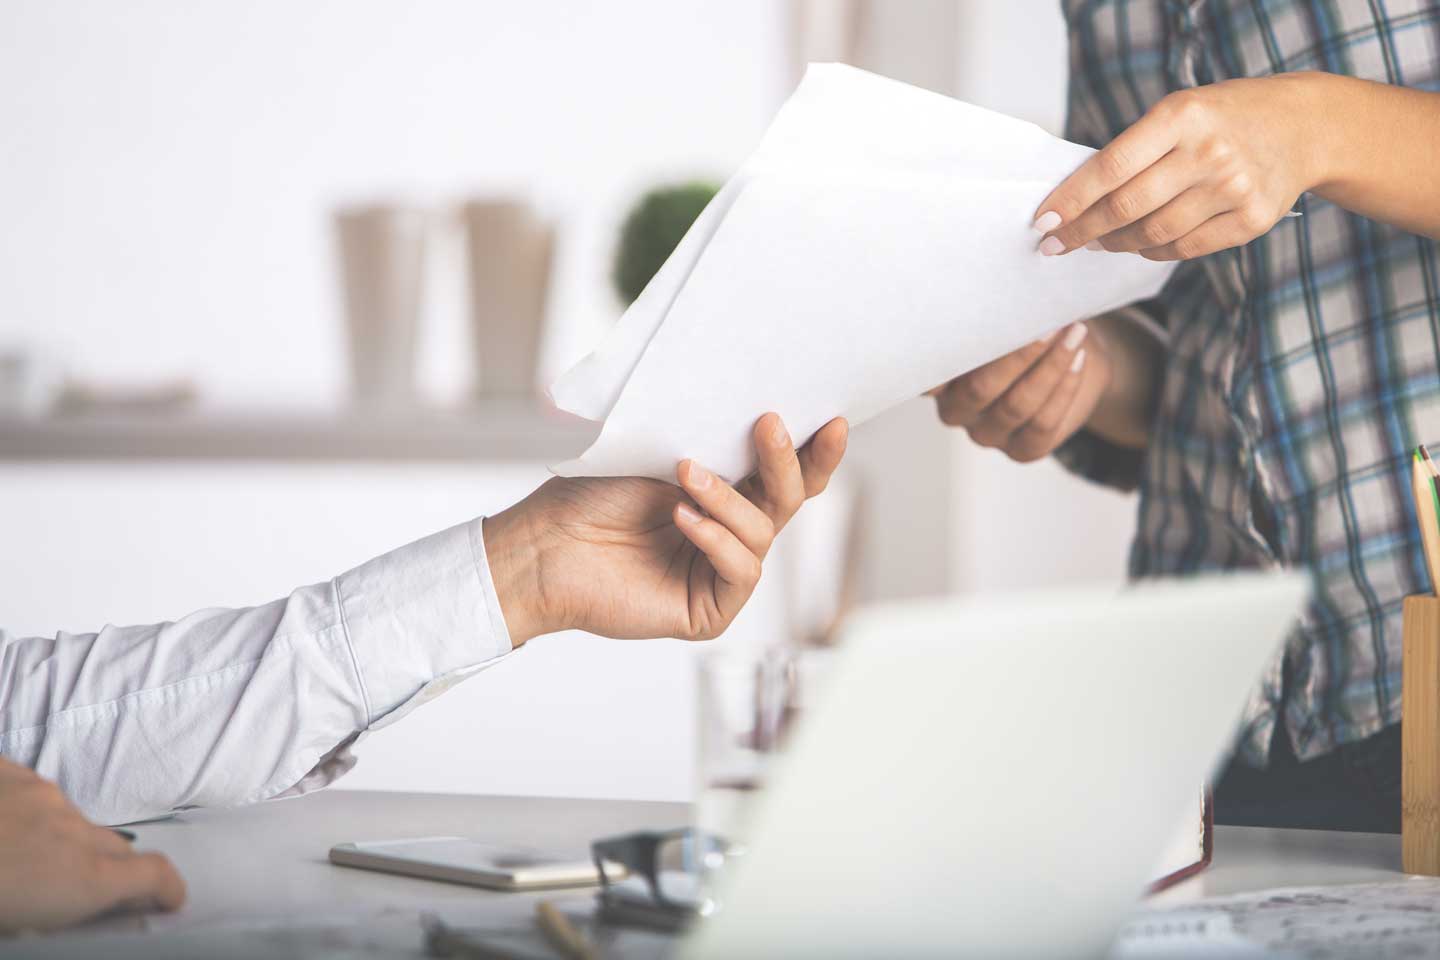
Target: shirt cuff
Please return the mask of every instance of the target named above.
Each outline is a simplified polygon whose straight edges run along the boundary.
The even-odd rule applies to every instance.
[[[456,674],[456,681],[510,652],[511,645],[485,554],[480,518],[396,549],[337,577],[333,583],[368,725],[376,724],[437,679]]]
[[[1143,451],[1113,444],[1084,429],[1075,434],[1055,451],[1054,457],[1064,468],[1093,482],[1125,491],[1133,491],[1139,486]]]

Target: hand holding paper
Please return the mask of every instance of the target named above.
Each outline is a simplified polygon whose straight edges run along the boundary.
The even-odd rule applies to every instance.
[[[754,470],[749,430],[764,411],[777,410],[800,441],[838,414],[856,424],[1071,321],[1154,295],[1171,268],[1133,257],[1087,252],[1061,258],[1042,258],[1029,223],[1038,202],[1093,151],[1052,137],[1037,127],[848,67],[813,65],[752,156],[701,215],[677,249],[600,347],[551,387],[558,407],[604,423],[599,439],[582,457],[555,468],[565,476],[638,475],[669,479],[679,459],[694,456],[732,483]]]

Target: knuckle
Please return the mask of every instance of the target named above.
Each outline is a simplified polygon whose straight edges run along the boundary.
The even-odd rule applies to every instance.
[[[1209,137],[1201,144],[1198,151],[1198,156],[1202,163],[1214,169],[1226,167],[1234,156],[1234,148],[1225,140],[1218,137]]]
[[[1143,247],[1153,247],[1165,244],[1172,238],[1172,232],[1168,224],[1157,218],[1145,220],[1139,227],[1139,238]]]
[[[1190,99],[1188,91],[1176,91],[1166,95],[1151,108],[1150,113],[1168,119],[1173,119],[1183,114]]]
[[[976,374],[963,378],[957,384],[957,393],[961,402],[973,408],[982,408],[990,402],[995,392],[988,381],[984,376]]]
[[[1097,164],[1102,175],[1111,180],[1122,180],[1128,178],[1131,168],[1131,157],[1126,149],[1112,145],[1101,151],[1097,158]]]
[[[1027,419],[1030,409],[1028,397],[1024,395],[1024,391],[1012,391],[1000,399],[995,406],[995,412],[1001,420],[1012,423],[1022,422]]]
[[[974,428],[967,431],[973,442],[984,448],[992,449],[1001,447],[1007,439],[1007,433],[988,424],[981,427]]]
[[[1061,216],[1063,222],[1067,224],[1072,223],[1084,213],[1085,209],[1078,198],[1067,195],[1060,198],[1051,204],[1052,209]]]
[[[1248,173],[1241,171],[1229,176],[1223,183],[1222,190],[1225,196],[1236,201],[1243,200],[1252,194],[1254,186],[1253,181]]]
[[[1031,425],[1030,435],[1032,440],[1039,438],[1051,438],[1058,431],[1064,412],[1060,407],[1042,412]]]
[[[1174,241],[1170,246],[1170,250],[1175,258],[1184,260],[1193,259],[1201,255],[1203,248],[1201,242],[1192,234]]]
[[[1032,463],[1045,455],[1044,449],[1032,439],[1020,438],[1008,445],[1005,452],[1009,458],[1019,463]]]
[[[1192,90],[1173,92],[1165,97],[1159,104],[1173,120],[1186,124],[1193,124],[1203,120],[1207,112],[1203,98]]]
[[[1133,219],[1139,208],[1139,198],[1134,190],[1119,190],[1110,194],[1104,202],[1105,213],[1113,220],[1121,222],[1128,222]]]
[[[1257,203],[1247,203],[1240,208],[1239,213],[1240,222],[1246,231],[1252,235],[1258,235],[1267,231],[1271,225],[1271,220],[1266,211]]]

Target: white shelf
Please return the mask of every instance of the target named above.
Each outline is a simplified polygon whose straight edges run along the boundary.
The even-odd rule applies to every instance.
[[[515,403],[493,402],[460,409],[400,411],[370,414],[357,411],[303,412],[232,410],[166,414],[93,414],[39,418],[0,418],[0,462],[201,460],[208,461],[438,461],[442,462],[553,461],[576,456],[596,437],[598,425],[551,410]]]

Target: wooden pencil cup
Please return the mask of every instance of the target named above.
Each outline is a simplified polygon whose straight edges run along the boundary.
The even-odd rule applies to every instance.
[[[1402,863],[1405,873],[1440,876],[1440,599],[1433,595],[1408,596],[1403,602],[1402,759]]]

